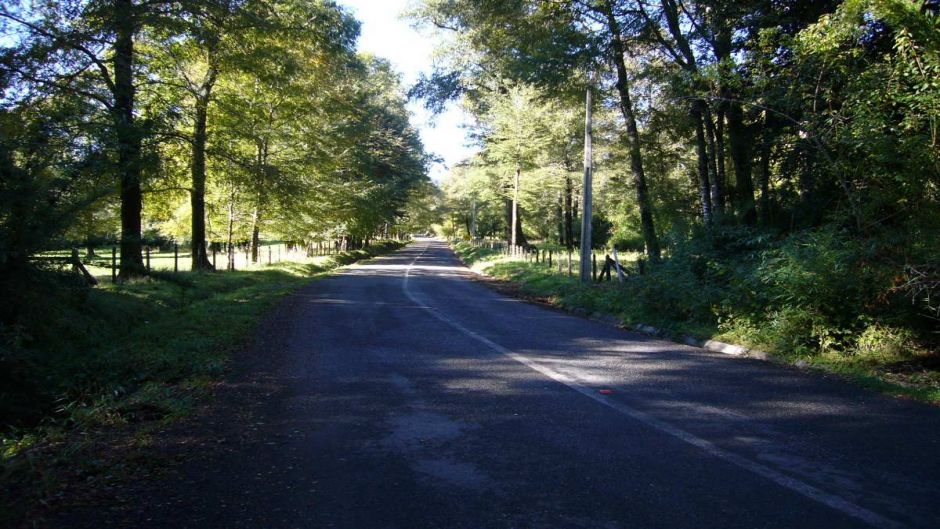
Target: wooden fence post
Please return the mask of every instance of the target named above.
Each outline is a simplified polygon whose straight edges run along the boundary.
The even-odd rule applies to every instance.
[[[73,266],[73,270],[79,272],[88,284],[93,285],[97,285],[98,281],[95,277],[91,275],[82,263],[77,248],[72,248],[71,259]]]
[[[271,265],[272,263],[272,250],[270,246],[268,246],[268,265]]]
[[[213,269],[217,269],[216,266],[216,258],[217,250],[214,244],[212,246],[212,261]]]
[[[624,274],[620,264],[616,247],[613,247],[612,251],[618,277],[618,282],[623,282],[626,275]]]
[[[150,247],[148,246],[144,248],[146,248],[146,268],[147,272],[150,272],[151,270],[150,251]]]
[[[592,281],[596,282],[597,280],[597,265],[596,254],[592,252]]]
[[[178,274],[178,244],[174,242],[174,272]]]
[[[548,251],[548,258],[547,263],[550,270],[552,268],[552,264],[553,252],[550,248]]]
[[[111,271],[112,283],[117,283],[117,268],[116,247],[112,247],[111,252]]]

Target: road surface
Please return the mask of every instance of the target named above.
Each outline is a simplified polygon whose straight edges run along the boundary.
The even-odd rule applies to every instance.
[[[940,527],[940,409],[871,393],[835,379],[755,360],[734,358],[625,331],[504,297],[475,282],[443,243],[421,239],[398,253],[347,269],[311,285],[288,301],[256,344],[250,369],[264,372],[269,386],[252,381],[257,406],[247,424],[213,424],[225,449],[206,449],[175,473],[142,489],[128,505],[73,514],[74,525],[152,527],[367,528],[766,528]]]

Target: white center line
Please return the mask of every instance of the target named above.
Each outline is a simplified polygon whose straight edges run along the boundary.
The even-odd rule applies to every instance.
[[[876,528],[904,528],[903,524],[886,518],[840,497],[822,490],[807,483],[781,473],[767,466],[722,449],[711,442],[660,420],[642,411],[635,409],[606,396],[570,377],[538,363],[503,346],[475,332],[419,299],[409,288],[410,273],[415,264],[431,246],[425,242],[425,247],[406,268],[403,276],[402,287],[404,294],[420,308],[429,312],[433,317],[493,350],[532,369],[609,408],[700,449],[713,456],[768,479],[779,485]]]

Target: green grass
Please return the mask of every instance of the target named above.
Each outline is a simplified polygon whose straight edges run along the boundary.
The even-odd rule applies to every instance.
[[[242,250],[235,252],[233,256],[236,270],[261,270],[270,263],[275,264],[281,262],[310,263],[315,264],[325,261],[328,257],[322,256],[307,257],[300,249],[290,250],[285,243],[274,241],[263,241],[259,247],[259,263],[251,263],[249,254]],[[186,272],[191,270],[191,254],[188,247],[180,246],[178,252],[168,251],[160,251],[154,247],[149,253],[150,269],[156,271],[173,271]],[[113,245],[95,247],[95,257],[91,258],[86,257],[84,248],[79,249],[79,255],[89,272],[100,280],[110,280]],[[71,255],[71,250],[58,250],[41,253],[38,257],[53,258],[65,258]],[[218,269],[225,269],[229,257],[222,251],[215,254],[215,264]],[[214,260],[210,251],[209,260]],[[145,265],[147,260],[145,251]]]
[[[93,444],[98,436],[125,430],[130,443],[148,438],[147,431],[181,418],[206,396],[208,388],[225,373],[230,353],[247,341],[263,315],[282,297],[338,266],[401,247],[396,243],[377,243],[368,251],[354,251],[306,262],[283,262],[246,271],[198,273],[166,273],[121,284],[102,283],[99,287],[63,293],[61,297],[24,300],[24,320],[31,323],[18,339],[11,339],[7,358],[0,358],[13,371],[1,376],[15,382],[0,395],[0,406],[5,426],[0,443],[0,526],[9,526],[56,488],[57,476],[69,474],[89,461],[83,449]]]
[[[912,350],[886,330],[868,340],[874,345],[869,352],[856,347],[849,353],[832,351],[822,352],[788,348],[779,344],[770,330],[736,322],[705,321],[692,317],[682,319],[669,317],[645,303],[639,293],[643,287],[644,277],[631,275],[623,286],[614,278],[612,282],[582,285],[576,277],[567,276],[567,261],[560,274],[556,263],[550,269],[547,264],[509,258],[496,251],[474,247],[470,244],[461,242],[453,247],[467,265],[494,278],[511,283],[521,295],[543,301],[564,309],[595,316],[613,316],[626,325],[633,326],[641,324],[656,327],[675,340],[685,336],[723,341],[768,352],[780,363],[806,365],[810,368],[840,375],[862,386],[887,394],[940,404],[940,370],[922,363],[934,357],[928,351]],[[636,254],[631,254],[621,263],[631,271],[635,266]],[[572,266],[577,274],[577,261]]]

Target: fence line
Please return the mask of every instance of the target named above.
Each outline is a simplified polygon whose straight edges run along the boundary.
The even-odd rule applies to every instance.
[[[303,262],[339,254],[349,249],[348,241],[334,240],[305,243],[292,241],[283,241],[258,245],[257,258],[253,262],[250,242],[241,241],[231,246],[218,242],[208,244],[208,251],[202,251],[215,271],[239,271],[273,265],[282,262]],[[64,255],[36,255],[32,260],[51,263],[63,267],[70,266],[90,284],[97,284],[100,278],[110,276],[111,283],[117,283],[120,259],[120,247],[112,244],[109,257],[107,247],[97,249],[98,253],[92,252],[90,257],[80,258],[77,246]],[[180,251],[179,243],[173,243],[171,247],[145,245],[142,249],[143,266],[147,272],[162,271],[177,273],[191,271],[192,251]],[[97,279],[92,271],[98,274]]]
[[[501,240],[481,239],[468,241],[473,247],[499,251],[505,260],[516,261],[521,261],[542,267],[551,272],[569,277],[574,277],[574,270],[580,261],[580,256],[574,253],[573,249],[539,248],[533,245],[527,246],[513,246]],[[646,270],[644,258],[638,258],[631,266],[621,261],[616,247],[612,247],[609,253],[605,250],[592,250],[591,259],[592,280],[596,283],[611,282],[616,275],[618,283],[623,283],[630,275],[644,275]],[[603,259],[599,265],[599,258]]]

